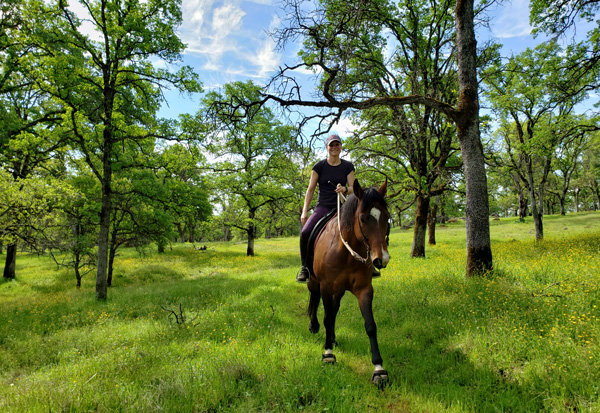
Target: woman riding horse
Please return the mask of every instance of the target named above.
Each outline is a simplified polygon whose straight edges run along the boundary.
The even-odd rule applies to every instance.
[[[340,137],[336,134],[331,134],[326,141],[326,146],[328,153],[328,157],[313,166],[308,187],[306,193],[301,217],[302,229],[300,236],[300,250],[302,266],[296,278],[297,282],[306,283],[310,276],[307,260],[308,256],[308,240],[317,222],[336,207],[337,196],[339,192],[348,194],[354,181],[354,167],[352,163],[340,158],[342,143]],[[319,188],[319,197],[314,212],[308,218],[308,212],[317,184]]]
[[[346,291],[350,291],[358,300],[366,331],[370,341],[374,371],[372,377],[373,382],[380,385],[387,381],[387,373],[383,368],[377,340],[377,330],[373,315],[372,307],[373,293],[372,280],[373,266],[379,269],[386,266],[389,261],[387,238],[389,233],[389,214],[384,196],[387,190],[387,181],[378,189],[362,189],[357,179],[353,181],[353,194],[349,197],[339,211],[337,217],[329,221],[315,242],[315,248],[313,265],[314,275],[308,282],[308,288],[310,292],[309,307],[308,311],[310,319],[309,329],[313,334],[319,331],[319,323],[317,319],[317,310],[322,297],[324,308],[324,323],[326,331],[324,362],[336,362],[332,350],[335,343],[335,321],[340,305],[340,301]]]
[[[336,208],[338,192],[347,195],[352,193],[352,187],[355,177],[353,163],[340,158],[342,143],[340,137],[336,134],[330,134],[325,142],[329,157],[320,161],[313,166],[308,187],[306,193],[301,217],[302,229],[300,236],[300,251],[302,266],[297,275],[296,281],[302,283],[307,282],[310,276],[307,260],[309,247],[308,241],[313,229],[320,219]],[[309,219],[308,212],[317,185],[319,189],[319,197],[315,209]],[[373,278],[380,275],[378,271],[373,271]]]

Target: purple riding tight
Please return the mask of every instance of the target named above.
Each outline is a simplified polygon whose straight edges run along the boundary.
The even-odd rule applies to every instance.
[[[325,215],[331,211],[331,210],[325,207],[321,206],[317,206],[314,211],[310,216],[305,224],[302,229],[301,234],[301,239],[308,239],[313,229],[319,220],[325,216]]]

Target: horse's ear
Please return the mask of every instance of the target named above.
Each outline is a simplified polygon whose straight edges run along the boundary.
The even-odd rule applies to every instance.
[[[358,199],[360,199],[363,197],[364,193],[364,192],[358,180],[359,179],[355,179],[353,185],[353,192]]]
[[[387,176],[385,181],[378,190],[379,193],[384,197],[385,197],[387,190]]]

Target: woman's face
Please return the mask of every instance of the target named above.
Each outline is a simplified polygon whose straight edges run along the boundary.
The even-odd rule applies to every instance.
[[[339,155],[341,151],[342,147],[341,142],[337,141],[333,141],[327,146],[328,152],[331,155]]]

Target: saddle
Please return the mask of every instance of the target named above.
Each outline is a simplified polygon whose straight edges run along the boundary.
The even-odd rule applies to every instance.
[[[317,222],[310,235],[307,242],[307,253],[305,266],[307,267],[310,273],[314,276],[313,268],[314,252],[314,246],[322,231],[327,223],[337,214],[337,210],[335,208],[327,214]]]

